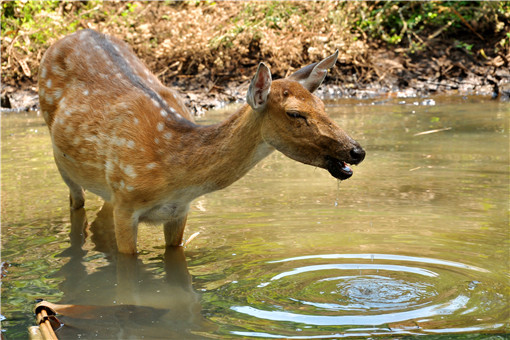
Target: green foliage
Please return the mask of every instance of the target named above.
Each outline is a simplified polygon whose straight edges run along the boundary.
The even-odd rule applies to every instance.
[[[373,3],[367,3],[359,7],[359,17],[356,23],[356,27],[369,34],[372,38],[379,39],[391,45],[404,44],[412,51],[421,49],[428,39],[433,38],[442,33],[455,33],[459,30],[471,30],[478,34],[478,29],[482,34],[484,30],[500,31],[507,27],[510,16],[510,2],[462,1],[377,1]],[[470,51],[466,44],[460,47]],[[473,24],[477,26],[475,30]]]
[[[460,48],[458,49],[462,49],[467,52],[465,53],[472,54],[472,49],[474,45],[473,44],[469,44],[461,41],[456,41],[456,43],[455,47]]]
[[[121,12],[121,16],[124,17],[126,17],[132,14],[139,5],[139,3],[126,3],[126,9]]]
[[[2,3],[2,14],[1,18],[2,36],[14,39],[18,33],[28,33],[28,38],[43,43],[53,36],[60,36],[76,29],[80,20],[91,18],[91,10],[98,5],[101,1],[90,1],[83,3],[73,3],[57,1],[11,1]],[[67,11],[77,12],[73,20],[66,22],[60,14],[64,14]]]

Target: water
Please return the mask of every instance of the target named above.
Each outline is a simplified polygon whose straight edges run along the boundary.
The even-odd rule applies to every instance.
[[[467,333],[494,334],[496,339],[510,333],[509,222],[509,170],[508,105],[482,98],[438,97],[432,106],[415,99],[391,100],[376,104],[347,100],[328,103],[328,112],[367,150],[367,157],[350,178],[340,184],[323,170],[299,164],[275,152],[242,179],[227,189],[200,198],[193,203],[185,238],[190,240],[185,250],[164,251],[162,228],[142,225],[139,232],[139,255],[137,259],[107,255],[99,250],[108,249],[109,233],[101,233],[98,221],[83,233],[84,219],[94,221],[102,202],[88,193],[87,214],[77,218],[70,242],[67,190],[53,163],[49,136],[42,120],[36,113],[2,115],[2,260],[10,263],[2,283],[2,328],[6,339],[26,339],[28,326],[36,324],[32,312],[36,298],[72,305],[60,318],[66,325],[57,334],[62,338],[272,338],[294,338],[298,339],[414,335],[465,337]],[[208,114],[207,120],[223,119],[224,112]]]

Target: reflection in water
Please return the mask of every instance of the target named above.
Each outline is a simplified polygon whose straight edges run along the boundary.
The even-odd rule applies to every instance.
[[[489,272],[485,269],[456,262],[437,259],[411,256],[404,256],[388,254],[321,254],[319,255],[309,255],[290,258],[279,260],[271,261],[268,263],[274,263],[294,261],[317,259],[370,259],[372,263],[375,260],[391,260],[405,262],[412,262],[441,265],[472,270],[483,272]]]
[[[426,276],[433,277],[438,276],[436,273],[426,270],[419,268],[406,267],[402,266],[394,265],[382,265],[360,264],[328,264],[322,265],[308,266],[294,269],[290,272],[285,272],[277,275],[270,280],[276,280],[287,276],[294,275],[302,273],[311,271],[336,269],[343,270],[359,270],[361,274],[361,270],[381,270],[401,272],[407,272],[414,273]]]
[[[161,273],[135,256],[117,254],[111,214],[111,205],[105,204],[90,228],[91,237],[96,249],[108,254],[105,265],[87,269],[86,252],[82,248],[88,232],[84,208],[71,212],[71,246],[60,255],[70,257],[69,262],[53,275],[64,279],[59,287],[65,296],[59,303],[67,306],[58,310],[60,320],[65,324],[56,334],[63,338],[98,338],[102,339],[147,338],[157,338],[163,335],[167,338],[201,338],[193,332],[212,329],[202,316],[199,295],[192,289],[191,281],[182,247],[167,248],[162,258],[163,269]]]

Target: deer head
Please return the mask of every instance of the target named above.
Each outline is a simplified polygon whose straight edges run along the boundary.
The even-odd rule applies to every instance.
[[[270,70],[264,63],[260,64],[255,75],[252,80],[247,95],[247,103],[263,118],[262,133],[263,140],[287,156],[300,162],[326,169],[336,178],[343,180],[352,176],[352,170],[347,164],[359,164],[365,158],[365,152],[361,146],[341,129],[332,119],[327,116],[324,103],[313,93],[322,83],[329,69],[335,65],[338,56],[338,52],[317,63],[311,64],[297,71],[287,78],[272,81]]]

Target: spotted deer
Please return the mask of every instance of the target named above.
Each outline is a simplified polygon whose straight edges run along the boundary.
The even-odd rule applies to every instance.
[[[102,197],[112,207],[114,228],[118,252],[136,254],[137,227],[140,222],[163,223],[166,246],[177,246],[181,244],[190,202],[201,195],[224,188],[241,178],[256,164],[276,149],[294,160],[328,170],[335,178],[345,180],[353,174],[348,164],[359,164],[365,158],[365,150],[325,114],[324,102],[312,94],[322,83],[329,69],[335,65],[339,51],[319,62],[306,66],[286,78],[273,81],[269,68],[264,63],[260,63],[248,89],[245,104],[223,122],[208,126],[195,124],[193,117],[175,92],[162,84],[137,57],[127,44],[116,38],[86,29],[63,38],[48,49],[43,58],[39,72],[39,87],[40,107],[51,136],[55,161],[60,174],[70,190],[71,213],[84,207],[84,189]]]

